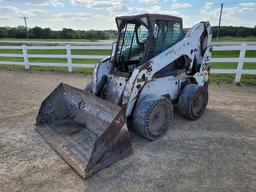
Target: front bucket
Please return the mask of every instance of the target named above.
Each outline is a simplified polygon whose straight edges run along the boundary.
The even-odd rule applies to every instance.
[[[78,172],[82,177],[86,178],[91,176],[95,173],[117,161],[132,154],[132,148],[124,114],[124,113],[121,107],[115,104],[97,97],[92,94],[62,83],[42,102],[36,121],[36,127],[39,132],[50,145],[64,158],[66,162]]]

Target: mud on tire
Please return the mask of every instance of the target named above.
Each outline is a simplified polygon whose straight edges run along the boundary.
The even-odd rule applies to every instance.
[[[200,117],[201,117],[205,110],[208,103],[208,91],[206,87],[200,86],[196,84],[187,84],[183,89],[179,97],[178,104],[179,113],[184,117],[188,119],[193,120],[197,119]]]
[[[133,112],[132,126],[141,136],[149,140],[153,141],[158,139],[164,135],[171,126],[172,125],[173,113],[173,106],[170,100],[164,97],[155,96],[153,95],[148,95],[150,96],[146,96],[137,103],[134,113]]]

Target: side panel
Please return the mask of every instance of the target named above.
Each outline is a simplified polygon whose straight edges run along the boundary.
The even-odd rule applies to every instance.
[[[141,92],[140,97],[141,98],[147,95],[152,95],[150,94],[159,95],[166,95],[168,94],[171,100],[176,99],[178,95],[180,88],[180,83],[181,81],[179,79],[172,76],[170,77],[164,77],[155,79],[146,83]]]
[[[192,76],[196,79],[196,80],[198,84],[198,85],[203,86],[206,81],[207,83],[209,76],[210,63],[211,53],[211,47],[208,47],[204,54],[203,60],[199,71]]]
[[[117,76],[109,74],[108,76],[108,80],[104,87],[104,89],[107,91],[102,91],[105,93],[103,93],[106,99],[113,102],[117,104],[122,104],[120,103],[121,101],[124,89],[126,85],[127,78],[125,77]]]
[[[110,71],[112,67],[112,62],[110,61],[110,57],[102,60],[98,63],[96,65],[93,72],[93,76],[92,80],[93,84],[92,85],[93,93],[97,92],[96,91],[96,88],[102,77],[103,76],[109,74]]]
[[[202,86],[207,82],[209,77],[210,67],[211,63],[210,62],[212,51],[211,41],[212,39],[212,30],[210,25],[207,21],[205,24],[205,30],[207,31],[206,48],[204,51],[202,59],[200,68],[198,72],[194,74],[194,78],[199,85]],[[198,57],[197,58],[198,60]]]
[[[184,55],[188,56],[191,60],[191,65],[193,65],[194,60],[196,53],[198,51],[198,46],[200,39],[201,34],[204,32],[205,28],[204,23],[200,23],[191,28],[190,30],[183,40],[182,40],[153,58],[151,59],[152,63],[150,67],[148,67],[149,71],[146,75],[147,75],[148,79],[151,80],[156,72],[157,72],[169,64],[183,55]]]
[[[124,92],[122,104],[123,106],[127,106],[126,111],[126,116],[129,116],[132,112],[134,106],[138,98],[139,94],[143,87],[146,81],[145,77],[144,79],[145,74],[143,77],[139,75],[140,73],[140,71],[137,67],[133,72],[126,85]]]

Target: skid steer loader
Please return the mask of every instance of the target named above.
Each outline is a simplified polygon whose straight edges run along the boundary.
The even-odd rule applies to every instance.
[[[156,140],[163,136],[172,125],[174,105],[178,108],[181,115],[190,120],[194,120],[200,117],[204,112],[208,102],[208,89],[207,85],[210,66],[212,29],[209,22],[200,22],[189,30],[184,37],[182,19],[174,16],[155,14],[140,14],[142,15],[115,17],[118,30],[118,37],[117,42],[113,43],[111,56],[102,60],[95,66],[91,81],[86,87],[84,91],[62,83],[42,102],[36,121],[36,128],[45,139],[82,177],[86,178],[117,161],[131,155],[133,151],[127,125],[143,137],[152,141]]]

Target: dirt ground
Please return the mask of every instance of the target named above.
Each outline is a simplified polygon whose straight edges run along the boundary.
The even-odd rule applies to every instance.
[[[65,163],[51,148],[35,130],[34,123],[41,102],[61,81],[80,88],[84,87],[85,83],[89,81],[89,77],[81,76],[39,73],[10,72],[0,71],[0,191],[131,191],[135,192],[140,191],[176,191],[225,191],[240,192],[256,191],[256,87],[252,87],[228,85],[209,85],[210,99],[207,111],[199,120],[193,122],[185,120],[175,113],[174,127],[161,139],[155,142],[149,142],[132,133],[132,142],[134,149],[133,155],[103,170],[88,180],[84,180]]]

